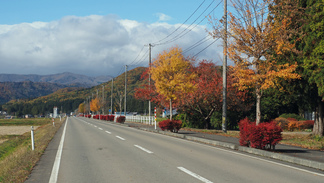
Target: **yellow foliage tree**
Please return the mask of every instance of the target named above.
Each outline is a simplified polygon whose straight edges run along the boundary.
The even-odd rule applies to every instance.
[[[182,54],[182,50],[178,47],[174,47],[166,51],[164,51],[157,56],[153,61],[152,67],[150,71],[152,78],[155,82],[155,86],[158,93],[166,97],[170,102],[170,118],[172,121],[172,102],[181,96],[181,93],[187,92],[191,92],[195,89],[195,85],[191,81],[197,76],[193,73],[189,73],[189,69],[191,66],[191,62],[185,58]]]
[[[79,105],[79,112],[81,113],[85,113],[85,105],[86,104],[82,103],[80,104]]]
[[[96,99],[92,99],[90,103],[90,110],[94,112],[95,112],[99,111],[100,107],[100,103],[98,98],[94,98]]]
[[[229,30],[230,28],[228,35],[230,42],[228,46],[228,54],[230,59],[234,61],[235,65],[234,70],[234,75],[238,80],[237,86],[242,90],[249,88],[254,88],[255,90],[257,100],[256,103],[256,123],[259,124],[261,119],[261,103],[262,91],[278,85],[279,80],[297,79],[301,77],[293,71],[296,71],[297,63],[287,64],[280,64],[273,57],[274,54],[280,55],[290,51],[295,48],[295,45],[289,41],[287,35],[290,34],[286,31],[290,21],[285,21],[285,19],[279,23],[268,18],[266,11],[272,1],[273,0],[231,0],[237,13],[233,14],[230,13]],[[215,37],[225,36],[221,32],[215,29],[211,34]]]

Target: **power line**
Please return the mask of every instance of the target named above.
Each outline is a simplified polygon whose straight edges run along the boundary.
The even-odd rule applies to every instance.
[[[195,24],[195,26],[192,25],[206,12],[213,3],[216,0],[213,0],[208,6],[198,17],[198,18],[195,19],[194,22],[193,22],[185,29],[181,32],[172,38],[166,41],[161,43],[155,44],[153,45],[161,45],[173,42],[181,38],[190,32],[202,22],[207,18],[207,17],[209,15],[221,4],[222,0],[208,13],[208,15],[204,17],[199,23]],[[191,28],[189,27],[194,26]]]
[[[199,8],[196,8],[196,9],[183,23],[172,32],[164,38],[156,42],[155,44],[157,44],[162,41],[168,38],[169,37],[178,30],[192,17],[197,11],[205,2],[205,0],[197,7]]]
[[[196,54],[193,56],[195,57],[205,50],[217,41],[219,38],[216,39],[206,47],[200,51]]]

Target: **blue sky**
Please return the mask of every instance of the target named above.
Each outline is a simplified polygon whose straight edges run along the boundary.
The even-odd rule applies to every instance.
[[[0,73],[19,74],[52,74],[64,72],[70,72],[92,76],[105,75],[118,76],[126,63],[131,68],[139,66],[147,66],[148,56],[147,52],[148,48],[144,46],[150,43],[155,43],[174,32],[167,40],[181,35],[178,39],[153,47],[152,52],[152,58],[162,51],[176,45],[185,50],[186,55],[196,56],[200,59],[206,59],[219,62],[222,49],[219,45],[220,41],[211,44],[214,40],[208,36],[207,30],[211,30],[207,20],[203,18],[212,12],[212,16],[219,18],[223,15],[223,3],[219,0],[145,0],[141,1],[127,0],[51,0],[0,0],[0,65]],[[205,42],[191,49],[194,44],[205,38]],[[180,25],[192,15],[185,25]],[[221,3],[213,12],[212,10],[221,2]],[[192,30],[183,35],[187,30]],[[196,13],[192,14],[197,9]]]
[[[168,22],[173,24],[176,23],[181,23],[187,19],[190,15],[203,1],[197,0],[162,0],[164,1],[158,0],[1,0],[0,13],[1,11],[0,24],[15,24],[25,22],[43,21],[47,22],[60,19],[65,16],[72,15],[78,16],[99,15],[103,15],[114,14],[123,19],[128,19],[151,23],[155,22],[159,20],[158,13],[162,13],[172,17]],[[206,1],[205,7],[213,1]]]

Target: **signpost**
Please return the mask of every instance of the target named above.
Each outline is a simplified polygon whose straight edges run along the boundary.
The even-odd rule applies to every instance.
[[[154,109],[155,121],[155,131],[157,129],[156,124],[157,120],[156,113],[156,106]]]

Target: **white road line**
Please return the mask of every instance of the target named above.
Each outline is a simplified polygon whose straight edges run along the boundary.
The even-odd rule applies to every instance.
[[[115,136],[118,138],[122,140],[126,140],[125,139],[119,136]]]
[[[153,153],[153,152],[146,149],[138,145],[133,145],[136,147],[150,154]]]
[[[63,147],[65,135],[67,123],[68,123],[68,119],[67,117],[66,121],[61,139],[56,156],[54,164],[52,170],[50,178],[49,183],[56,183],[57,181],[59,169],[61,158]]]
[[[98,128],[100,130],[104,130],[102,128]]]
[[[95,125],[93,126],[97,128],[97,126]]]
[[[106,133],[111,134],[111,132],[107,131],[105,131]]]
[[[203,177],[201,177],[201,176],[186,169],[182,167],[177,167],[177,168],[186,173],[194,177],[203,182],[208,183],[214,183],[212,182],[207,179]]]

